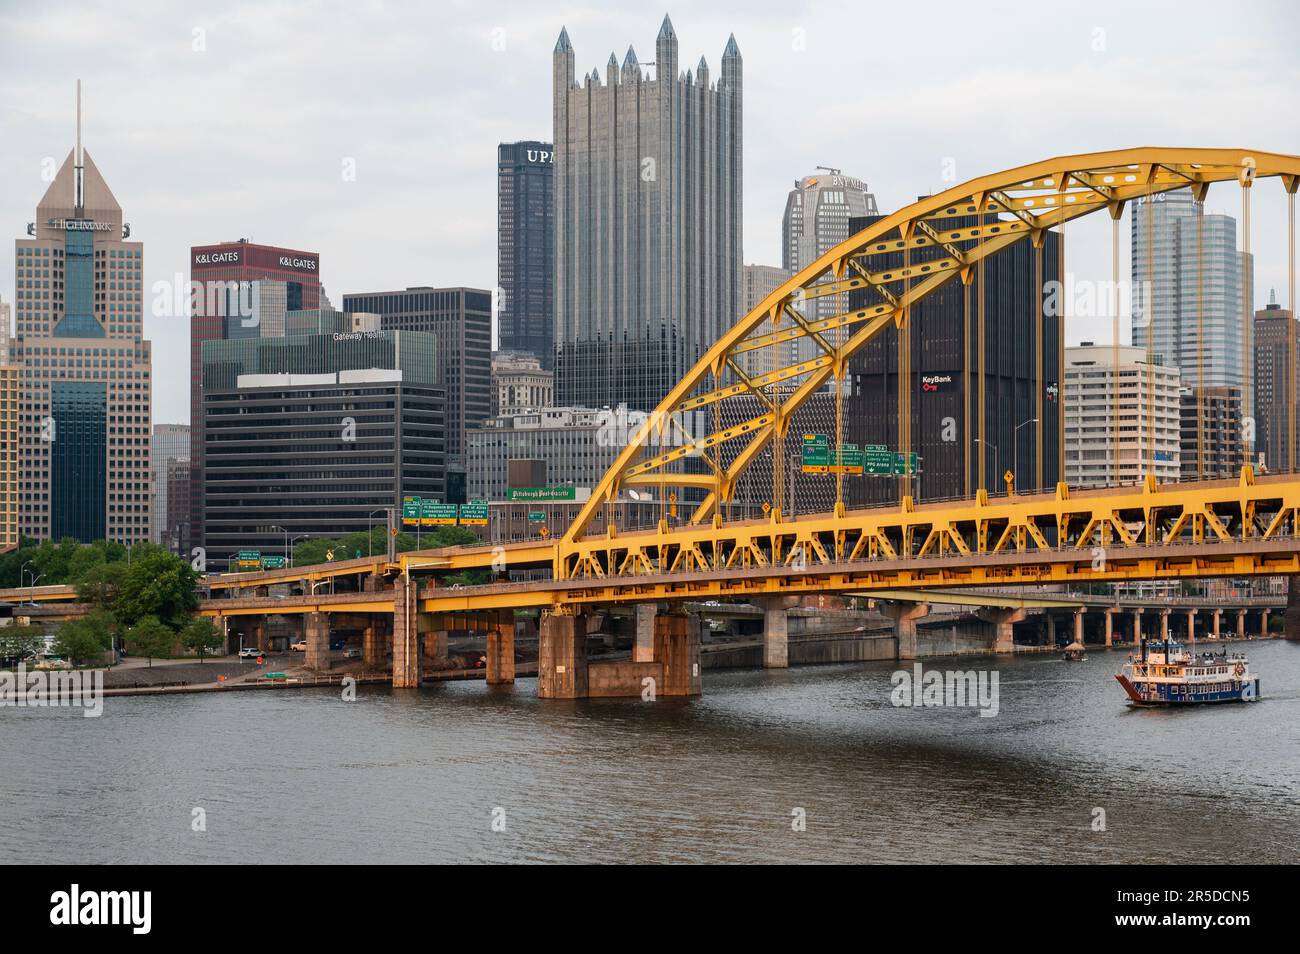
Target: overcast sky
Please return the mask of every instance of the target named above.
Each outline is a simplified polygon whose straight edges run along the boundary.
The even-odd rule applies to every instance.
[[[83,79],[84,141],[145,248],[146,334],[154,343],[156,421],[187,419],[189,349],[187,319],[149,315],[152,283],[186,274],[189,246],[239,238],[318,251],[325,288],[337,306],[345,293],[423,285],[496,286],[495,150],[499,141],[551,138],[551,54],[560,28],[567,25],[581,75],[634,45],[641,60],[651,60],[663,11],[632,2],[572,6],[535,2],[269,2],[188,4],[174,0],[61,3],[0,0],[0,222],[18,239],[44,191],[43,160],[62,161],[74,142],[74,80]],[[728,34],[734,32],[745,63],[745,261],[780,264],[779,222],[793,179],[829,164],[868,181],[883,212],[952,185],[941,178],[949,161],[961,180],[1057,155],[1142,145],[1237,147],[1299,153],[1300,17],[1295,2],[1270,2],[1053,5],[978,2],[880,3],[713,2],[670,7],[684,68],[705,56],[716,78]],[[1255,190],[1253,225],[1257,301],[1275,284],[1285,305],[1285,206],[1276,179]],[[1069,266],[1080,278],[1109,278],[1109,226],[1095,217],[1071,228]],[[14,301],[13,243],[0,240],[0,298]],[[1067,340],[1110,340],[1108,320],[1067,328]],[[1206,207],[1239,214],[1238,189],[1218,185]],[[355,180],[342,175],[347,159],[355,163]]]

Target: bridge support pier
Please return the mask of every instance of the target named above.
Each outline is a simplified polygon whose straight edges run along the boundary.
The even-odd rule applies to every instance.
[[[1245,634],[1245,621],[1246,609],[1239,609],[1235,612],[1237,617],[1236,624],[1236,634],[1238,638],[1244,638]]]
[[[655,657],[655,622],[657,617],[658,607],[655,603],[648,604],[636,604],[635,611],[636,634],[631,659],[635,662],[652,662]]]
[[[1104,646],[1109,647],[1113,645],[1114,615],[1118,610],[1111,608],[1107,608],[1104,612]]]
[[[259,653],[266,653],[268,649],[267,640],[267,622],[265,617],[254,619],[250,624],[253,631],[253,641]]]
[[[882,613],[893,620],[893,629],[896,642],[896,659],[901,660],[917,659],[917,621],[929,614],[929,603],[890,602],[879,605]]]
[[[1218,609],[1214,609],[1212,612],[1212,634],[1213,638],[1219,638],[1221,634],[1221,628],[1220,630],[1222,610]]]
[[[1197,609],[1189,609],[1187,612],[1187,620],[1188,642],[1193,644],[1196,639],[1196,623]]]
[[[1270,611],[1266,608],[1260,610],[1261,624],[1260,635],[1262,639],[1268,637],[1269,615]]]
[[[788,668],[788,610],[798,601],[794,597],[766,597],[754,601],[763,611],[763,668]]]
[[[1160,626],[1160,639],[1166,642],[1169,638],[1169,622],[1170,610],[1166,608],[1159,610]]]
[[[432,659],[446,659],[448,655],[448,632],[444,629],[432,629],[433,622],[430,614],[419,614],[418,624],[423,624],[420,629],[423,654]]]
[[[701,618],[681,611],[657,615],[654,620],[654,660],[662,666],[662,674],[656,691],[659,696],[693,696],[701,694],[700,652],[700,640]],[[641,688],[638,681],[635,692],[628,694],[639,695]]]
[[[1142,642],[1142,608],[1136,608],[1132,610],[1133,618],[1133,646],[1140,646]]]
[[[414,608],[415,586],[406,579],[399,579],[394,592],[393,635],[392,645],[393,659],[392,684],[394,688],[418,688],[422,682],[421,659],[418,626],[418,614]]]
[[[305,665],[309,669],[326,672],[330,667],[330,652],[329,647],[330,637],[329,614],[319,612],[313,612],[304,615],[304,636],[306,644]]]
[[[1026,612],[1023,607],[1015,608],[986,607],[977,610],[977,617],[993,625],[995,629],[992,651],[996,653],[1011,653],[1015,651],[1014,636],[1014,624],[1025,620]],[[1050,643],[1055,644],[1054,625],[1050,624],[1051,617],[1048,613],[1049,627],[1048,631]]]
[[[495,627],[489,630],[487,636],[486,669],[486,681],[488,685],[506,685],[515,683],[515,627],[513,611],[505,611]]]
[[[1287,577],[1287,601],[1283,617],[1283,636],[1288,640],[1295,640],[1300,639],[1300,577],[1294,575]]]
[[[1047,634],[1047,645],[1054,648],[1057,644],[1055,620],[1050,610],[1046,610],[1044,615]],[[1008,652],[1013,651],[1011,647],[1004,650],[995,649],[995,652],[1003,651]],[[1001,641],[1001,632],[999,632],[998,640]]]
[[[586,614],[555,613],[548,611],[542,614],[539,635],[538,697],[563,699],[584,698],[588,695],[588,667],[586,649]]]
[[[372,618],[371,622],[364,627],[362,639],[363,661],[365,668],[369,670],[381,668],[384,661],[381,649],[382,641],[379,635],[379,626]]]
[[[1074,612],[1073,620],[1074,624],[1074,629],[1073,642],[1083,645],[1085,641],[1084,624],[1084,619],[1085,607],[1079,607]]]

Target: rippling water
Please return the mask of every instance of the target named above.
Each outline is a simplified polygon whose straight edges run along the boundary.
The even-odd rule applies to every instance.
[[[1138,862],[1296,861],[1300,853],[1300,644],[1249,644],[1265,698],[1259,703],[1178,710],[1130,710],[1113,676],[1122,654],[1095,653],[1082,665],[1045,657],[936,659],[927,669],[998,668],[1001,714],[982,719],[975,709],[905,709],[889,704],[891,664],[858,664],[773,671],[705,672],[704,697],[688,701],[539,701],[533,679],[499,691],[472,681],[405,693],[364,685],[350,704],[327,689],[109,698],[102,719],[84,719],[77,710],[0,710],[0,861],[119,862],[592,861]],[[193,809],[205,811],[207,832],[191,831]],[[1106,831],[1092,831],[1093,808],[1105,809]],[[806,812],[806,832],[790,828],[797,807]],[[506,830],[492,831],[494,809]]]

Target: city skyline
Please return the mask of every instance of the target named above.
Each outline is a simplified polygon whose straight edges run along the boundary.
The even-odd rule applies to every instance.
[[[151,288],[184,274],[191,245],[235,238],[318,250],[330,263],[326,290],[337,302],[344,293],[419,285],[496,286],[496,146],[502,142],[549,138],[551,50],[562,26],[582,34],[580,71],[603,68],[595,52],[622,48],[630,37],[652,36],[664,14],[656,10],[533,12],[522,4],[497,5],[491,12],[437,11],[438,29],[458,39],[446,60],[406,59],[431,12],[365,13],[368,30],[358,32],[348,10],[329,17],[244,6],[213,20],[141,4],[158,15],[111,19],[105,6],[71,22],[61,4],[0,16],[0,53],[9,65],[0,86],[12,147],[0,159],[8,187],[0,199],[11,237],[20,236],[50,172],[72,143],[74,79],[83,78],[84,140],[149,246],[145,264],[145,337],[155,342],[157,422],[185,423],[168,410],[184,407],[189,328],[184,316],[153,314]],[[884,212],[974,176],[1041,156],[1160,142],[1213,146],[1255,145],[1266,128],[1265,149],[1297,151],[1300,125],[1275,107],[1296,84],[1286,31],[1253,30],[1251,15],[1175,24],[1112,4],[1093,9],[1094,23],[1040,24],[1008,19],[1006,41],[1036,39],[1033,49],[992,71],[949,60],[927,70],[924,82],[890,78],[911,44],[886,44],[870,94],[849,107],[805,92],[847,82],[859,65],[860,41],[811,10],[787,12],[724,4],[705,15],[667,8],[683,41],[679,62],[692,65],[703,53],[716,70],[716,38],[734,31],[746,57],[744,263],[779,262],[779,221],[790,180],[816,165],[842,166],[868,178]],[[1255,190],[1256,307],[1272,286],[1284,291],[1284,248],[1267,246],[1285,225],[1281,190]],[[900,12],[884,12],[872,27],[934,45],[976,28],[978,13],[957,12],[922,27]],[[1085,277],[1109,277],[1108,227],[1089,221],[1073,232],[1071,270]],[[376,70],[321,69],[344,42],[357,62],[375,52]],[[1067,342],[1107,337],[1109,317],[1070,323]],[[14,301],[12,245],[0,242],[0,299]],[[1206,211],[1238,215],[1239,196],[1222,187],[1212,190]],[[1065,111],[1049,107],[1079,87],[1095,90]],[[1263,18],[1281,6],[1257,3],[1249,11]],[[207,108],[213,88],[221,89],[221,109]],[[375,234],[400,235],[402,242],[376,243]],[[1031,142],[1060,141],[1050,152]],[[267,97],[287,108],[265,110]]]

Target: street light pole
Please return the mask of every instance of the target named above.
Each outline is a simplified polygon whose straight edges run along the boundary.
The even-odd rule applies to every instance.
[[[302,534],[292,539],[289,543],[289,566],[291,569],[294,564],[293,555],[295,551],[294,548],[298,540],[309,538],[311,534]]]
[[[368,556],[373,557],[373,516],[377,513],[387,513],[390,508],[381,508],[371,512],[368,517]]]
[[[1000,470],[1000,452],[996,444],[991,442],[977,437],[974,442],[993,448],[998,469]],[[985,489],[986,465],[983,454],[981,454],[980,471],[980,480],[979,482],[981,489]]]
[[[1012,481],[1011,490],[1013,494],[1017,492],[1018,482],[1019,463],[1018,456],[1018,432],[1022,427],[1038,422],[1038,418],[1033,418],[1023,422],[1015,427],[1013,431],[1013,452]]]

